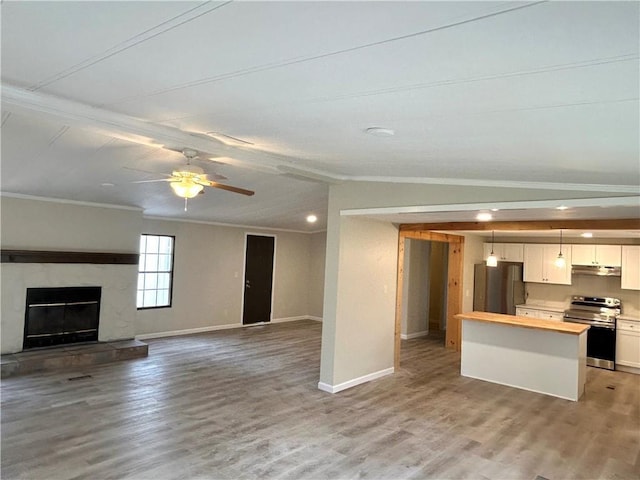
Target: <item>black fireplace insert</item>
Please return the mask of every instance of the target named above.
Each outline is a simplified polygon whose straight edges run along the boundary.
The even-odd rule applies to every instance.
[[[82,342],[93,342],[98,340],[99,315],[101,295],[101,287],[61,287],[57,288],[28,288],[25,314],[24,349]]]

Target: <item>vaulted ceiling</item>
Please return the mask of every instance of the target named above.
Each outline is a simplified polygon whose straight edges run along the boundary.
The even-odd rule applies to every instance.
[[[499,181],[507,185],[525,181],[543,187],[572,184],[606,186],[610,191],[637,194],[640,185],[639,118],[639,3],[627,2],[229,2],[20,2],[2,2],[2,193],[142,207],[147,215],[309,231],[324,228],[329,183],[345,180],[400,181],[439,179],[471,185]],[[213,189],[190,201],[188,213],[166,183],[131,183],[158,178],[184,163],[183,147],[200,151],[199,165],[209,172],[227,176],[226,183],[257,191],[253,198]],[[366,131],[373,126],[393,131],[394,135],[377,136]],[[303,218],[310,212],[320,216],[319,224],[308,226]]]

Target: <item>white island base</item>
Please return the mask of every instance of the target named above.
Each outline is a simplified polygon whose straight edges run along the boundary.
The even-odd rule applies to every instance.
[[[491,382],[576,401],[583,395],[586,379],[586,348],[587,326],[505,315],[472,312],[458,315],[462,322],[462,342],[461,375]]]

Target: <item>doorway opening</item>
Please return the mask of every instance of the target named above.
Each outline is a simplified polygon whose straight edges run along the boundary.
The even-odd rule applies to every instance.
[[[410,333],[413,329],[414,336],[423,336],[432,331],[443,335],[445,348],[459,350],[460,338],[459,322],[453,317],[462,310],[463,255],[464,236],[445,234],[436,232],[415,230],[401,226],[399,237],[398,254],[395,344],[394,368],[400,367],[400,350],[404,327],[406,333],[405,338],[413,338]],[[436,261],[431,269],[432,254]]]
[[[276,239],[275,235],[245,234],[245,260],[242,321],[244,325],[252,324],[267,323],[271,321],[273,301],[273,287],[275,256],[275,243]]]
[[[440,340],[443,346],[446,327],[447,266],[448,262],[448,243],[444,242],[412,239],[407,239],[405,243],[404,256],[403,291],[401,331],[401,339],[405,340],[428,336]]]

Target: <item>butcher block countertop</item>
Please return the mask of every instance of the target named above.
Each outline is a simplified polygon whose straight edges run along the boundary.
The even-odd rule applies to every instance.
[[[554,331],[560,333],[579,335],[589,329],[589,325],[532,318],[521,316],[517,316],[484,312],[471,312],[456,314],[455,317],[460,320],[464,319],[490,323],[500,324],[540,330]]]

